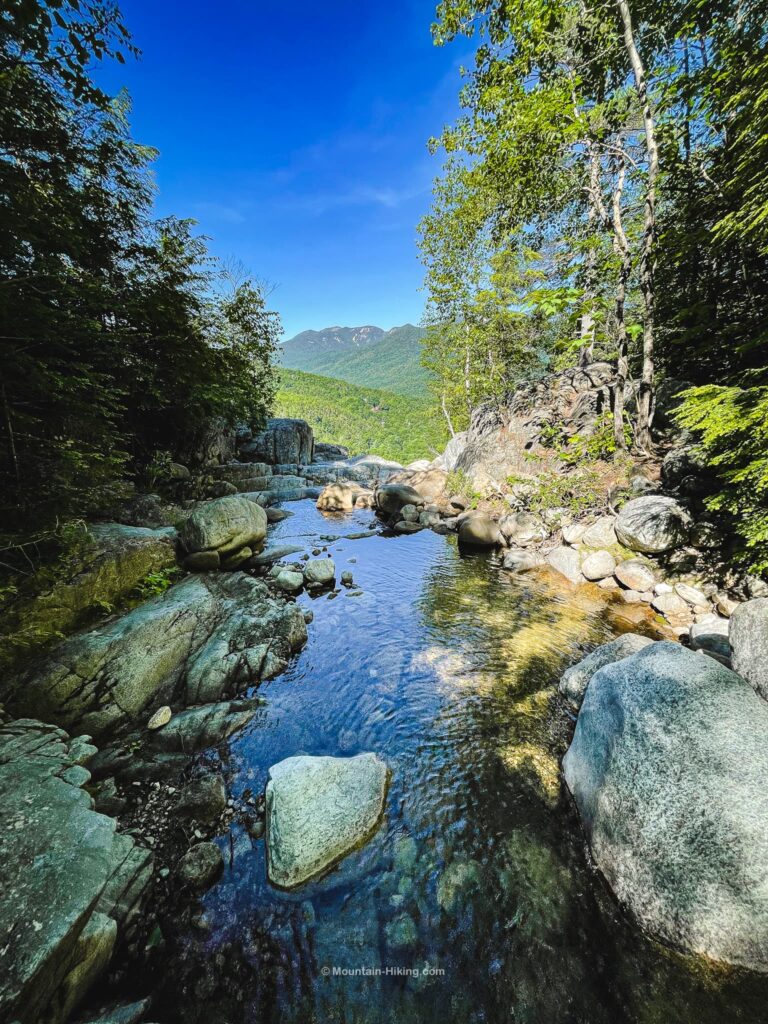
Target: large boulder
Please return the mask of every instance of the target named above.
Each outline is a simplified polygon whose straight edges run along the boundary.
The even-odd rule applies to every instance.
[[[460,544],[475,547],[496,547],[504,545],[504,538],[497,522],[486,515],[481,513],[473,513],[462,519],[459,525],[458,536]]]
[[[43,1019],[54,1024],[67,1020],[79,1002],[108,965],[115,944],[136,924],[151,877],[151,853],[136,846],[130,836],[117,834],[115,820],[94,812],[91,797],[81,788],[91,777],[82,764],[95,750],[81,738],[72,741],[63,731],[37,721],[21,720],[0,727],[0,873],[4,881],[0,895],[0,932],[5,938],[0,986],[0,1019],[34,1024]]]
[[[374,495],[375,505],[378,511],[388,516],[394,516],[406,505],[417,505],[423,503],[423,499],[411,484],[387,482],[377,488]]]
[[[297,756],[288,758],[270,768],[266,792],[268,873],[271,883],[283,888],[292,888],[325,871],[369,838],[377,826],[382,815],[387,785],[387,769],[385,763],[372,752],[349,758]]]
[[[621,508],[615,524],[616,535],[621,543],[631,550],[650,554],[661,553],[680,547],[686,543],[692,524],[691,517],[678,502],[671,498],[657,495],[647,495],[630,500]]]
[[[760,597],[739,605],[733,612],[730,619],[730,644],[732,655],[733,668],[749,682],[764,699],[768,700],[768,598]]]
[[[99,613],[103,615],[105,608],[113,607],[128,595],[151,573],[162,572],[176,565],[176,531],[172,528],[151,529],[112,523],[85,526],[76,554],[69,553],[69,571],[55,574],[54,581],[45,589],[28,594],[22,593],[4,612],[1,631],[10,635],[20,631],[25,641],[19,649],[28,653],[29,644],[41,644],[74,630]]]
[[[243,495],[237,493],[203,503],[195,507],[179,527],[179,536],[186,551],[190,553],[214,549],[222,556],[246,546],[258,546],[264,540],[267,530],[267,518],[263,508]]]
[[[239,573],[227,576],[191,577],[100,628],[71,637],[10,681],[5,702],[18,713],[38,717],[72,730],[84,731],[101,738],[131,728],[140,716],[163,704],[195,704],[218,700],[245,690],[250,683],[282,672],[290,655],[304,644],[307,634],[301,610],[270,597],[266,584]]]
[[[593,676],[599,669],[636,653],[655,641],[635,633],[625,633],[616,639],[598,647],[577,664],[568,668],[560,679],[559,690],[569,705],[576,710],[580,707],[589,682]]]
[[[314,442],[312,429],[306,421],[299,419],[275,418],[268,420],[264,431],[253,437],[240,447],[239,455],[244,461],[263,462],[271,465],[286,464],[308,464],[312,462]]]
[[[768,706],[741,677],[714,661],[670,642],[659,642],[596,672],[587,688],[573,739],[563,763],[565,779],[575,801],[596,863],[616,896],[651,935],[682,950],[760,971],[768,971],[768,885],[764,868],[768,860],[768,743]]]
[[[445,491],[447,475],[443,470],[431,467],[424,469],[413,469],[409,468],[394,474],[389,478],[388,485],[401,485],[409,487],[418,495],[418,500],[413,504],[433,502],[445,496]]]
[[[328,484],[323,490],[317,500],[317,508],[322,511],[352,511],[356,506],[370,507],[373,501],[373,493],[370,489],[352,481],[347,480]]]

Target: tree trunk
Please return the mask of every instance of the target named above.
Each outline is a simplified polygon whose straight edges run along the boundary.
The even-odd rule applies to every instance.
[[[644,230],[640,280],[644,307],[642,376],[639,389],[636,440],[638,447],[643,450],[649,449],[651,444],[650,430],[653,410],[655,283],[654,279],[656,236],[656,185],[659,167],[659,158],[653,110],[648,93],[645,69],[636,45],[628,0],[617,0],[624,29],[624,39],[642,112],[645,133],[648,168],[644,212]]]
[[[452,438],[456,436],[456,434],[447,406],[445,392],[441,392],[441,407],[449,429]]]
[[[465,353],[464,376],[465,397],[467,408],[467,413],[470,419],[472,414],[471,389],[471,379],[470,375],[471,369],[471,359],[469,339],[469,327],[465,324]]]
[[[619,139],[618,146],[620,154],[617,158],[616,179],[612,197],[612,221],[615,249],[620,259],[614,306],[617,329],[617,367],[614,400],[614,432],[617,448],[625,449],[624,426],[625,391],[628,372],[628,342],[625,317],[625,305],[627,285],[631,271],[631,252],[623,225],[622,204],[626,173],[626,163],[623,150],[623,140]]]
[[[594,302],[596,297],[597,263],[595,251],[591,244],[585,259],[585,284],[583,298],[584,306],[579,325],[579,346],[578,365],[582,367],[590,364],[593,360],[596,327],[594,315]],[[599,215],[600,199],[600,159],[597,145],[590,144],[589,175],[589,184],[588,231],[590,243],[594,234]]]

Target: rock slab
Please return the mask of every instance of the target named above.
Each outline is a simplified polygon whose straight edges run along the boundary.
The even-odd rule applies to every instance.
[[[743,676],[757,691],[762,697],[768,700],[768,598],[760,597],[747,602],[737,607],[733,612],[730,619],[730,642],[734,670]]]
[[[387,785],[387,769],[385,763],[374,753],[364,753],[351,758],[298,756],[288,758],[271,767],[266,792],[268,877],[273,884],[282,888],[293,888],[326,870],[367,840],[375,829],[382,815]]]
[[[565,779],[577,805],[596,862],[616,896],[650,934],[678,949],[768,973],[768,788],[764,785],[768,766],[768,706],[741,677],[716,662],[670,642],[660,642],[596,672],[588,686],[572,742],[563,762]]]

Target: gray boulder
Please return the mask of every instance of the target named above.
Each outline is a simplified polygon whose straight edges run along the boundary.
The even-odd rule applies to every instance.
[[[33,1024],[43,1019],[58,1024],[67,1019],[108,964],[118,937],[126,939],[137,921],[151,878],[151,854],[135,845],[131,837],[116,833],[116,821],[93,811],[93,801],[81,787],[91,776],[80,764],[96,750],[82,739],[72,740],[62,730],[33,720],[18,720],[0,727],[0,868],[3,884],[0,896],[0,931],[7,939],[0,976],[0,1019]]]
[[[499,527],[505,539],[510,545],[525,546],[533,542],[543,540],[550,534],[539,518],[527,513],[522,512],[505,516],[499,522]]]
[[[334,582],[336,571],[335,562],[330,558],[323,559],[313,559],[308,561],[304,567],[304,578],[307,584],[315,584],[324,586]]]
[[[287,593],[297,593],[303,588],[305,580],[302,573],[288,569],[284,569],[279,572],[275,578],[275,584],[281,590]]]
[[[387,767],[373,752],[350,758],[296,756],[289,758],[270,768],[266,792],[268,871],[270,882],[282,888],[292,888],[325,871],[368,839],[376,828],[382,815],[387,785]]]
[[[711,614],[692,624],[689,633],[690,646],[695,650],[701,650],[711,652],[724,657],[731,657],[730,631],[732,619],[730,620]],[[740,671],[735,664],[733,669]]]
[[[592,677],[599,669],[636,653],[655,641],[646,637],[632,633],[626,633],[611,641],[598,647],[577,664],[572,666],[566,670],[560,680],[559,691],[571,707],[576,711],[580,707],[587,687]]]
[[[213,824],[219,820],[225,809],[227,799],[226,788],[220,776],[215,774],[209,774],[193,781],[185,788],[176,809],[178,815],[207,824]]]
[[[596,672],[587,688],[573,739],[563,763],[565,779],[577,805],[595,861],[616,896],[651,935],[682,950],[759,971],[768,971],[768,887],[765,882],[765,865],[768,861],[768,743],[768,707],[743,679],[715,661],[688,651],[676,643],[660,642]]]
[[[469,515],[461,521],[458,532],[459,542],[464,545],[478,547],[495,547],[504,545],[504,539],[497,523],[488,516],[480,513],[474,513]]]
[[[646,553],[661,553],[680,547],[686,543],[692,523],[690,515],[672,498],[656,495],[649,495],[630,500],[621,509],[616,521],[615,528],[618,539],[623,545],[631,550]]]
[[[433,467],[449,472],[453,471],[456,467],[457,463],[467,444],[467,432],[462,432],[453,436],[446,446],[444,452],[432,461]]]
[[[768,700],[768,597],[759,597],[740,605],[733,612],[730,619],[730,642],[734,670],[744,677],[762,697]]]
[[[163,704],[198,704],[241,693],[251,682],[271,677],[284,669],[291,654],[306,643],[306,627],[300,609],[271,598],[265,584],[240,573],[224,576],[201,576],[188,578],[121,617],[92,631],[73,636],[9,681],[6,701],[19,714],[38,717],[71,729],[102,737],[129,730],[139,718],[145,720],[150,710]],[[170,724],[156,734],[165,734]]]
[[[579,552],[573,548],[565,546],[560,546],[550,551],[546,556],[546,561],[549,566],[573,583],[581,583],[584,579],[581,572],[581,562]]]
[[[247,545],[258,545],[264,540],[267,530],[267,520],[265,510],[242,494],[227,496],[202,503],[195,508],[180,525],[179,533],[182,544],[188,553],[216,549],[222,557]]]
[[[241,446],[239,453],[242,460],[250,462],[263,462],[271,465],[288,464],[308,464],[312,462],[314,445],[312,429],[306,421],[298,419],[274,418],[268,420],[264,431],[249,440]]]
[[[386,515],[393,516],[399,512],[405,505],[418,505],[424,503],[421,496],[410,484],[396,483],[385,483],[377,488],[374,495],[375,506],[378,510]]]

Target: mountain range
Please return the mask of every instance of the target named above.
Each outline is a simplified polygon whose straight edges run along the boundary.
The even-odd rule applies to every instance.
[[[284,343],[281,348],[280,361],[283,367],[341,380],[364,387],[385,389],[396,394],[414,397],[423,397],[427,394],[428,372],[420,363],[421,343],[426,331],[410,323],[386,331],[376,326],[347,327],[333,326],[318,331],[312,330],[304,331]]]

